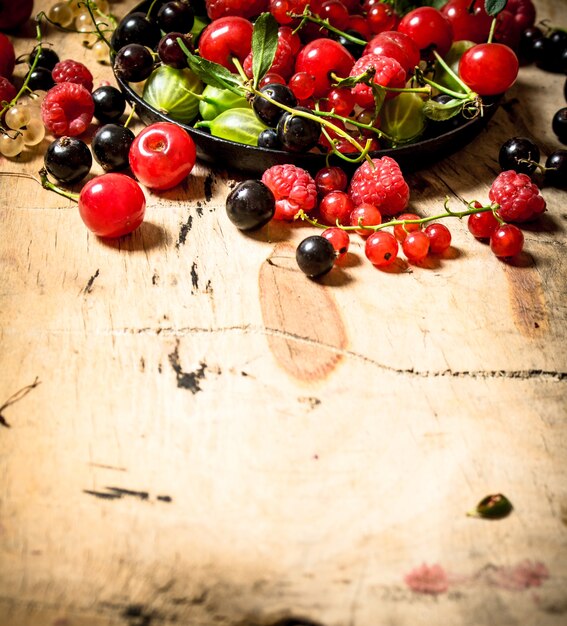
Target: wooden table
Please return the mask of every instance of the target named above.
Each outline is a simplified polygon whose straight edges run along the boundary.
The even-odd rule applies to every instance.
[[[567,623],[567,328],[567,216],[564,192],[545,187],[548,210],[542,219],[525,227],[526,251],[515,263],[500,262],[456,220],[449,223],[454,239],[450,254],[418,267],[399,262],[392,271],[378,271],[365,260],[362,241],[355,241],[348,262],[318,283],[308,280],[294,265],[295,245],[314,230],[306,225],[271,224],[254,235],[244,236],[227,219],[223,202],[238,173],[197,166],[187,182],[172,191],[148,194],[147,220],[134,235],[115,241],[101,241],[85,230],[74,204],[23,178],[1,178],[0,405],[17,394],[1,411],[0,622],[3,626],[272,626],[291,617],[327,626],[448,625],[555,626]],[[544,157],[560,146],[550,127],[553,113],[563,105],[563,77],[526,66],[485,131],[463,151],[409,177],[412,208],[425,215],[440,209],[446,195],[455,209],[462,199],[486,201],[502,141],[517,134],[536,138]],[[82,60],[95,72],[95,84],[112,75],[108,67],[96,64],[79,37],[50,29],[45,33],[61,56]],[[503,492],[515,505],[511,516],[495,522],[466,516],[482,497]],[[40,148],[1,162],[2,171],[37,173],[49,136]],[[566,27],[566,2],[538,0],[538,17]],[[30,51],[33,40],[18,37],[18,52]],[[134,4],[129,0],[112,6],[120,16]],[[53,3],[38,0],[37,10]]]

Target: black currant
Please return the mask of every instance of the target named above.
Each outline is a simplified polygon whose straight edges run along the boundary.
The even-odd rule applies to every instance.
[[[330,241],[319,235],[314,235],[308,237],[301,242],[297,248],[296,253],[296,260],[301,271],[311,278],[315,278],[324,275],[332,269],[336,258],[336,253],[334,248]]]
[[[567,107],[563,107],[557,111],[554,115],[552,119],[552,129],[553,131],[562,143],[567,144]]]
[[[55,85],[51,70],[43,67],[37,67],[29,74],[28,87],[31,91],[35,91],[39,90],[48,91]]]
[[[41,49],[35,48],[29,56],[28,65],[31,66],[37,57],[36,68],[41,67],[51,71],[59,61],[60,59],[57,53],[51,48],[42,46]]]
[[[112,49],[117,52],[126,45],[133,43],[137,43],[152,49],[157,45],[161,37],[161,32],[158,25],[147,18],[146,13],[137,11],[126,16],[122,19],[113,33],[111,40]]]
[[[321,126],[319,122],[293,113],[285,112],[278,123],[277,130],[279,139],[284,149],[290,152],[305,152],[317,145],[321,134]],[[299,111],[312,114],[311,110],[305,107],[295,107],[293,111]]]
[[[276,127],[285,110],[271,102],[257,94],[252,101],[252,106],[258,118],[265,124],[271,127]],[[292,108],[297,105],[297,99],[289,87],[278,83],[271,83],[260,88],[260,92],[276,102]]]
[[[104,85],[94,90],[92,93],[94,104],[94,116],[102,123],[107,123],[116,122],[124,113],[126,106],[126,101],[125,97],[121,91],[115,87],[110,85]]]
[[[239,229],[245,231],[254,230],[260,228],[271,220],[275,212],[275,198],[272,192],[265,184],[258,180],[247,180],[238,184],[231,192],[228,196],[226,202],[226,209],[227,215],[231,222]]]
[[[133,132],[129,129],[118,124],[110,123],[100,127],[93,137],[91,144],[92,151],[95,159],[106,172],[113,172],[126,169],[129,165],[129,153],[130,147],[135,137]]]
[[[268,128],[261,132],[258,136],[258,146],[260,147],[272,149],[281,150],[282,146],[279,140],[277,131],[273,128]]]
[[[78,182],[87,176],[92,166],[92,156],[87,144],[78,138],[64,136],[56,139],[49,145],[44,156],[44,164],[47,171],[50,174],[61,183],[71,185]]]
[[[528,64],[533,62],[535,58],[534,47],[534,41],[544,38],[544,34],[542,30],[536,26],[526,28],[521,34],[518,49],[518,55],[522,63]]]
[[[567,187],[567,150],[559,149],[551,153],[547,158],[545,164],[545,182],[555,187],[562,188]]]
[[[148,78],[154,67],[154,60],[151,51],[146,47],[140,44],[134,43],[130,43],[119,50],[114,60],[114,71],[119,78],[127,82],[140,82]]]
[[[498,158],[500,166],[502,170],[511,170],[529,175],[535,171],[540,158],[540,152],[539,147],[529,138],[517,136],[509,139],[503,143],[500,149]]]
[[[182,69],[187,67],[187,58],[183,50],[177,40],[181,39],[188,50],[193,53],[194,48],[192,35],[186,35],[179,32],[170,32],[160,39],[158,46],[157,51],[161,61],[165,64],[178,69]]]
[[[157,22],[162,31],[166,33],[174,31],[179,31],[184,33],[188,33],[193,29],[195,15],[193,9],[189,3],[183,0],[173,0],[161,6],[157,15]]]

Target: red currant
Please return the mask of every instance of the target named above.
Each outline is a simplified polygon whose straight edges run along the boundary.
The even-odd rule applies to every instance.
[[[294,94],[298,101],[304,101],[308,99],[313,95],[315,88],[315,79],[312,75],[305,72],[297,72],[290,79],[288,85]]]
[[[402,243],[402,249],[407,258],[411,262],[417,262],[422,260],[427,256],[430,246],[430,239],[424,231],[417,231],[409,233]]]
[[[382,216],[380,212],[373,204],[367,203],[360,203],[352,212],[350,216],[350,225],[355,226],[362,225],[366,226],[379,225],[382,221]],[[359,228],[355,232],[364,237],[370,236],[371,230],[363,228]]]
[[[495,43],[486,43],[477,45],[465,51],[462,56],[459,65],[459,74],[462,80],[474,91],[482,96],[495,95],[503,93],[512,86],[517,77],[519,68],[518,58],[511,48],[503,44]]]
[[[347,176],[343,169],[337,166],[329,166],[318,171],[315,177],[315,182],[317,191],[321,197],[334,191],[343,191],[346,189],[348,182]]]
[[[398,248],[398,242],[392,234],[384,230],[380,230],[371,234],[367,239],[365,245],[365,254],[372,264],[378,267],[384,267],[393,264],[397,258]]]
[[[420,224],[414,224],[410,223],[408,224],[398,224],[394,226],[394,235],[399,242],[403,242],[409,233],[419,231],[421,228]],[[410,220],[418,220],[421,218],[417,214],[411,213],[401,213],[396,219],[401,221]]]
[[[429,251],[434,254],[441,254],[447,250],[451,243],[451,234],[448,228],[444,224],[434,223],[427,226],[424,231],[430,240]]]
[[[321,235],[323,237],[330,241],[337,254],[337,261],[341,261],[346,255],[348,251],[350,243],[350,238],[347,232],[340,228],[332,227],[323,231]]]
[[[493,253],[498,257],[511,257],[515,256],[521,252],[523,248],[524,238],[522,231],[517,226],[510,224],[505,224],[500,226],[493,232],[490,238],[490,246]]]
[[[489,239],[493,233],[498,228],[499,223],[492,211],[484,211],[472,214],[468,218],[467,225],[469,230],[474,237],[478,239]]]
[[[341,0],[328,0],[322,4],[319,13],[319,17],[328,20],[330,25],[338,29],[343,31],[348,28],[349,20],[349,12]]]
[[[346,192],[342,191],[332,191],[324,196],[319,205],[319,212],[324,222],[333,225],[337,223],[345,225],[349,223],[349,219],[351,214],[354,209],[354,204]]]

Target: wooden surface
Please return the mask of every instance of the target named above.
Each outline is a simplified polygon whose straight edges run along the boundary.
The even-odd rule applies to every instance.
[[[564,192],[545,187],[548,213],[525,230],[526,250],[517,263],[501,263],[457,221],[450,223],[454,244],[450,254],[420,267],[397,264],[392,271],[376,271],[364,258],[361,242],[355,242],[348,263],[318,284],[307,280],[294,265],[294,248],[313,229],[300,225],[271,225],[251,236],[242,235],[227,220],[223,203],[237,172],[213,171],[199,165],[186,183],[168,193],[147,193],[147,222],[132,236],[109,243],[88,234],[74,204],[25,179],[0,178],[0,406],[22,388],[17,402],[3,408],[0,430],[0,625],[5,626],[271,626],[288,617],[330,626],[393,626],[441,624],[481,626],[555,626],[567,624],[567,377],[566,338],[567,215]],[[456,208],[460,198],[486,200],[502,141],[517,134],[536,138],[544,157],[560,145],[551,130],[551,116],[563,103],[563,77],[526,67],[484,133],[460,153],[410,177],[412,207],[424,215],[440,209],[447,194]],[[97,66],[77,35],[63,35],[52,29],[45,34],[61,55],[85,61],[100,80],[111,77],[109,67]],[[509,518],[492,522],[465,516],[483,496],[502,491],[515,505]],[[1,171],[36,173],[41,163],[40,150],[1,162]],[[567,3],[539,0],[537,17],[567,26]],[[31,49],[31,39],[16,39],[19,52]],[[121,15],[134,3],[125,1],[112,6]],[[429,570],[432,587],[422,582]]]

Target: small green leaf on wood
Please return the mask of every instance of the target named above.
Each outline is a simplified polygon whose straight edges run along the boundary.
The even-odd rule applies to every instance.
[[[467,516],[477,517],[485,519],[501,519],[509,515],[512,511],[513,507],[509,499],[502,494],[493,494],[485,497],[478,503],[474,511],[467,512]]]
[[[254,24],[252,39],[252,47],[253,61],[252,66],[254,87],[257,87],[258,83],[264,76],[270,68],[274,60],[278,42],[278,23],[270,12],[266,12],[261,14],[256,20]]]
[[[487,14],[493,17],[500,13],[506,6],[508,0],[485,0],[485,10]]]

